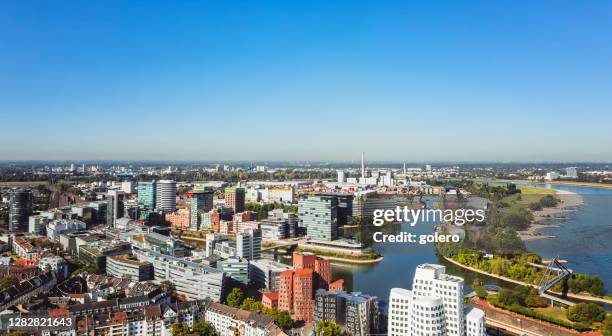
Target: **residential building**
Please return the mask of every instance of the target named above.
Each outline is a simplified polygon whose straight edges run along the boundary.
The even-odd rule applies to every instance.
[[[379,327],[379,309],[378,298],[360,293],[349,293],[342,291],[334,292],[330,292],[320,289],[316,291],[314,317],[315,323],[319,321],[331,321],[343,327],[349,335],[355,335],[364,336],[377,333]]]
[[[27,232],[29,224],[29,216],[32,215],[33,200],[32,191],[28,189],[18,188],[14,188],[9,191],[9,208],[8,225],[9,231],[18,231]]]
[[[221,336],[234,336],[238,335],[251,336],[287,336],[274,322],[273,319],[258,312],[250,312],[243,310],[218,303],[212,303],[207,309],[205,315],[205,319],[213,325],[217,333]]]

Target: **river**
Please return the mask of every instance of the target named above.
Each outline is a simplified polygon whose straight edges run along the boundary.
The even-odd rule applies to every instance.
[[[563,259],[569,260],[567,266],[577,272],[595,274],[601,277],[609,290],[612,285],[612,247],[610,243],[612,236],[612,221],[607,213],[612,207],[612,190],[596,188],[540,184],[536,186],[570,191],[582,195],[584,202],[577,210],[565,213],[567,220],[557,220],[551,223],[559,226],[542,229],[541,234],[556,236],[552,238],[528,241],[526,245],[528,249],[545,257],[553,257],[558,255]],[[394,287],[411,288],[416,265],[424,263],[441,263],[447,266],[447,273],[463,277],[468,287],[477,276],[461,268],[438,259],[435,254],[433,244],[419,245],[407,243],[375,243],[374,248],[384,256],[384,261],[373,265],[356,265],[332,263],[332,275],[334,279],[343,278],[347,290],[361,292],[379,297],[381,310],[385,312],[390,289]],[[397,226],[397,230],[419,234],[431,234],[434,223],[424,222],[412,227],[406,223]],[[487,277],[484,283],[508,286],[505,282]]]

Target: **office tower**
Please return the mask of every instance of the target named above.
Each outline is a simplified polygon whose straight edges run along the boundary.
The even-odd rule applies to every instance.
[[[566,173],[565,176],[567,178],[578,178],[578,176],[577,167],[567,167],[569,168],[565,168]]]
[[[249,260],[256,260],[261,258],[261,230],[252,229],[248,229],[243,231],[236,234],[236,241],[237,257]]]
[[[29,216],[32,215],[33,199],[31,190],[18,188],[14,188],[9,191],[9,231],[20,231],[27,232],[29,224]]]
[[[130,181],[125,181],[121,183],[121,191],[122,191],[127,194],[130,194],[134,192],[135,191],[135,187],[134,182]]]
[[[192,192],[190,203],[190,228],[193,230],[199,230],[201,222],[201,216],[206,213],[212,210],[213,206],[213,202],[214,192],[211,190],[203,190],[201,191],[196,191]]]
[[[346,182],[345,176],[345,172],[342,170],[338,170],[337,173],[337,181],[338,183],[342,183]]]
[[[308,239],[326,241],[331,241],[337,239],[338,235],[337,222],[337,217],[338,199],[333,196],[322,196],[308,195],[298,201],[298,208],[299,226],[306,229],[306,235]]]
[[[124,215],[124,195],[123,191],[117,190],[109,190],[107,194],[107,221],[106,219],[107,224],[116,229],[117,225],[116,221],[118,218],[122,218]]]
[[[151,182],[138,182],[137,192],[138,208],[141,210],[154,210],[156,205],[156,190],[157,190],[155,181]]]
[[[156,209],[166,212],[172,212],[176,210],[176,182],[172,180],[161,180],[157,182],[156,199]]]
[[[245,209],[245,188],[235,187],[237,188],[226,188],[224,196],[225,202],[225,206],[233,209],[235,213],[243,212]]]
[[[445,274],[445,266],[432,264],[422,264],[417,267],[413,281],[412,291],[399,288],[393,288],[390,293],[389,304],[388,331],[389,335],[431,335],[466,336],[466,317],[463,302],[463,278]],[[480,325],[484,326],[484,314],[480,314],[477,310],[469,314],[472,325],[472,331],[467,336],[484,336],[484,328],[477,329]]]
[[[378,298],[360,293],[349,293],[342,291],[338,291],[334,293],[322,289],[316,290],[315,300],[314,319],[315,323],[319,321],[330,321],[344,327],[348,334],[353,335],[366,336],[377,332],[379,325],[379,309]]]

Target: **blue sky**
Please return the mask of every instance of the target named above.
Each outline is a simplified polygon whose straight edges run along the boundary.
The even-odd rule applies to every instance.
[[[65,159],[290,160],[357,160],[363,150],[371,160],[426,161],[612,161],[612,3],[608,1],[304,1],[204,1],[190,2],[118,1],[13,1],[0,3],[0,159]]]

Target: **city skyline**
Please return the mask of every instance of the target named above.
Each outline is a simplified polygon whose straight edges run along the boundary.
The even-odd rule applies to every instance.
[[[611,121],[612,51],[607,33],[612,27],[609,3],[541,2],[485,3],[326,2],[146,4],[81,3],[68,1],[63,3],[7,2],[0,14],[0,41],[7,52],[0,54],[0,107],[4,126],[0,136],[0,160],[138,160],[358,161],[360,151],[366,151],[368,161],[453,162],[612,162],[612,135],[607,128]]]

